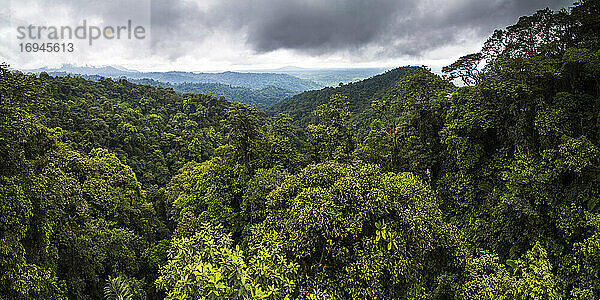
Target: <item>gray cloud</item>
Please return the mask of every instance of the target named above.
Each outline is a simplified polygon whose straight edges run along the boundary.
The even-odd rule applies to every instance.
[[[118,44],[122,48],[110,52],[112,56],[92,51],[74,53],[64,59],[57,57],[54,62],[86,62],[90,58],[110,64],[117,59],[150,68],[158,64],[171,68],[220,68],[224,65],[303,64],[307,60],[310,65],[329,64],[394,64],[398,61],[416,62],[450,60],[471,51],[497,28],[501,28],[515,23],[519,17],[547,7],[558,9],[570,6],[573,0],[315,0],[132,0],[106,1],[83,0],[4,0],[26,9],[18,14],[24,19],[12,18],[13,25],[34,23],[43,18],[52,24],[70,24],[85,18],[99,20],[106,24],[121,24],[126,19],[150,21],[150,49]],[[34,58],[20,54],[13,45],[2,43],[0,47],[2,55],[25,64],[35,64]],[[0,34],[14,36],[14,29],[0,23]],[[273,53],[278,50],[291,50]]]
[[[218,23],[209,23],[213,19],[207,15],[206,11],[201,10],[195,3],[180,1],[176,2],[165,0],[153,0],[151,3],[151,22],[153,39],[152,42],[153,46],[160,48],[157,50],[162,50],[175,47],[182,42],[202,40],[211,32],[218,28]]]
[[[558,0],[541,1],[537,0],[381,0],[370,1],[360,0],[291,0],[287,1],[275,0],[222,1],[204,10],[189,2],[174,2],[163,0],[154,0],[153,5],[153,33],[158,40],[164,41],[185,38],[200,39],[208,32],[219,30],[246,37],[248,45],[257,52],[262,53],[282,49],[289,49],[314,55],[338,51],[359,52],[367,47],[379,47],[385,49],[378,54],[388,56],[410,55],[417,56],[436,48],[461,42],[466,33],[473,33],[483,39],[495,29],[514,23],[520,16],[529,14],[546,7],[557,9],[570,5],[572,1]]]

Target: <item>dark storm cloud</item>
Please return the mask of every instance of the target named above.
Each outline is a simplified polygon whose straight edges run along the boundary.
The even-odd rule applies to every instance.
[[[558,0],[541,1],[537,0],[379,0],[372,1],[360,0],[279,0],[219,1],[202,7],[201,2],[185,1],[152,0],[152,38],[154,47],[173,58],[185,54],[189,46],[204,39],[210,34],[218,33],[227,34],[244,39],[253,50],[260,53],[283,49],[289,49],[310,54],[321,54],[342,51],[357,53],[369,47],[380,49],[379,55],[388,57],[406,55],[417,56],[440,47],[462,43],[469,33],[483,39],[496,28],[512,24],[522,15],[526,15],[547,7],[558,9],[569,6],[572,1]],[[122,11],[122,4],[114,5],[108,4],[111,8],[106,11]]]
[[[411,2],[404,6],[397,5],[398,1],[392,0],[371,1],[352,0],[348,1],[250,1],[242,8],[251,18],[245,18],[242,26],[247,26],[249,42],[259,51],[270,51],[282,48],[305,50],[319,50],[326,51],[366,45],[382,35],[390,25],[396,22],[395,18],[408,13],[415,8],[415,3]]]
[[[515,21],[518,16],[526,14],[549,5],[564,4],[565,1],[548,2],[515,0],[511,1],[488,1],[482,0],[460,1],[375,1],[351,0],[330,2],[326,4],[309,4],[296,0],[292,4],[281,1],[257,1],[245,11],[251,12],[255,19],[248,20],[248,41],[259,51],[268,51],[284,48],[312,51],[326,51],[360,47],[368,45],[398,44],[391,50],[397,54],[419,54],[423,51],[460,41],[466,30],[474,30],[480,34],[487,34],[497,26],[503,26]]]
[[[158,53],[165,54],[171,59],[186,55],[191,49],[187,48],[197,42],[203,41],[210,33],[219,28],[218,23],[213,21],[206,11],[201,10],[194,2],[177,2],[165,0],[152,0],[151,5],[151,17],[152,45],[154,52]]]

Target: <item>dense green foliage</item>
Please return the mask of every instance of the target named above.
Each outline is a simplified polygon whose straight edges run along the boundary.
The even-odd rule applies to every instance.
[[[599,0],[578,2],[570,11],[540,11],[505,29],[496,31],[479,53],[467,55],[445,69],[449,78],[438,77],[425,68],[399,69],[381,76],[398,76],[378,83],[368,81],[302,95],[289,110],[300,118],[306,132],[299,134],[289,113],[269,116],[256,107],[207,95],[177,94],[173,90],[104,79],[96,82],[79,78],[26,75],[0,67],[0,298],[220,299],[600,299],[600,8]],[[456,89],[447,79],[460,77],[466,85]]]
[[[418,68],[405,67],[395,69],[368,79],[347,84],[342,84],[337,87],[327,87],[320,90],[308,91],[294,96],[279,102],[266,110],[272,114],[283,113],[288,114],[294,118],[296,124],[305,127],[310,123],[317,120],[311,113],[319,106],[327,103],[332,94],[339,94],[346,97],[349,104],[349,110],[357,116],[370,107],[371,101],[377,97],[376,95],[395,83],[404,76],[411,70]]]
[[[42,74],[37,78],[28,76],[22,80],[29,81],[28,85],[39,90],[39,97],[28,97],[32,104],[27,109],[40,116],[46,126],[60,130],[59,138],[73,149],[88,152],[97,147],[109,149],[134,169],[140,180],[145,185],[154,184],[163,185],[187,162],[192,160],[201,161],[211,157],[214,148],[221,144],[224,137],[221,133],[221,119],[230,103],[223,98],[199,94],[178,94],[171,90],[140,85],[136,85],[124,80],[114,81],[110,79],[102,79],[97,83],[74,77],[52,77]]]
[[[285,99],[297,94],[297,92],[273,86],[266,87],[256,90],[242,87],[212,83],[185,83],[171,86],[176,92],[183,93],[193,93],[212,94],[216,96],[222,96],[233,102],[240,102],[256,106],[261,108],[265,108]]]

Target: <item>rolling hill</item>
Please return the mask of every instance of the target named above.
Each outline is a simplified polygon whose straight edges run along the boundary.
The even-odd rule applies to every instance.
[[[70,65],[64,65],[60,68],[54,69],[44,68],[32,70],[28,70],[28,72],[38,74],[42,72],[46,72],[50,75],[64,76],[69,74],[74,75],[96,75],[113,78],[142,79],[147,78],[162,82],[175,84],[186,83],[218,83],[235,86],[240,86],[255,89],[262,89],[271,86],[293,91],[304,91],[322,88],[323,86],[312,81],[295,77],[287,74],[267,73],[257,73],[229,72],[213,73],[191,72],[174,71],[164,72],[141,72],[112,66],[98,67],[81,67]]]
[[[312,113],[318,106],[327,103],[332,94],[340,94],[347,97],[350,111],[356,116],[369,107],[374,96],[385,90],[404,76],[415,67],[400,67],[361,81],[341,85],[337,87],[328,87],[318,90],[308,91],[291,97],[277,103],[267,109],[268,112],[272,114],[285,113],[290,115],[294,118],[296,125],[304,127],[315,119]]]
[[[263,108],[270,106],[284,99],[299,93],[294,91],[289,90],[274,86],[269,86],[259,89],[253,89],[241,86],[235,86],[219,83],[182,83],[176,84],[166,83],[150,79],[130,79],[130,81],[135,83],[170,88],[179,93],[210,94],[217,96],[222,96],[232,102],[241,102]]]
[[[362,80],[383,73],[390,68],[329,68],[323,69],[301,68],[292,66],[282,67],[282,68],[266,70],[257,70],[251,72],[270,73],[277,73],[290,75],[299,78],[315,82],[323,86],[337,86],[340,82],[345,84]]]

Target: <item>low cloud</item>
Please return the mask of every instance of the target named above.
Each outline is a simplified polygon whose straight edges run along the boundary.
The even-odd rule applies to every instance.
[[[317,0],[254,0],[250,1],[223,1],[201,8],[192,2],[155,1],[161,7],[153,11],[153,25],[159,33],[157,38],[167,40],[173,37],[180,38],[184,35],[199,37],[198,32],[209,32],[217,30],[234,35],[243,36],[251,49],[260,53],[282,49],[293,50],[314,55],[338,51],[360,51],[366,48],[378,47],[385,48],[384,55],[391,56],[411,55],[417,56],[439,47],[461,42],[467,34],[484,38],[496,28],[514,23],[519,17],[547,7],[558,9],[569,5],[570,1],[554,0],[548,1],[526,0],[458,0],[454,1],[440,0],[380,0],[376,1],[350,0],[321,1]]]
[[[75,63],[114,64],[128,62],[145,69],[154,68],[158,62],[167,68],[189,69],[228,68],[237,65],[256,65],[299,64],[309,61],[313,64],[341,62],[347,65],[366,62],[373,65],[389,63],[439,61],[453,59],[467,51],[473,51],[496,29],[515,23],[519,17],[547,7],[558,9],[570,6],[572,1],[558,0],[541,1],[535,0],[290,0],[138,0],[116,1],[66,0],[3,0],[11,2],[19,11],[13,11],[11,23],[37,23],[42,19],[51,24],[75,24],[85,18],[96,23],[119,24],[128,19],[150,22],[149,52],[142,54],[142,49],[123,44],[98,53],[75,53],[68,57],[68,61],[59,56],[46,57],[46,64]],[[0,44],[0,55],[26,66],[40,65],[38,60],[19,54],[14,45]],[[10,37],[14,34],[14,28],[0,22],[0,35]]]

